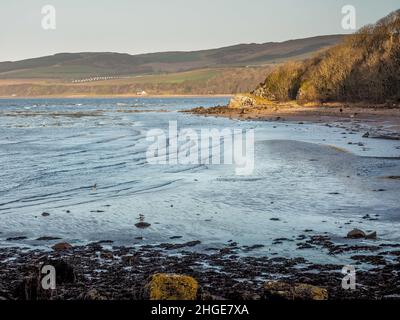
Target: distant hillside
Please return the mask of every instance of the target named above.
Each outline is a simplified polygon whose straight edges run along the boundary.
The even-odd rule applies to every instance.
[[[264,67],[245,67],[229,68],[201,69],[184,72],[138,76],[116,79],[112,79],[82,82],[77,83],[69,81],[54,79],[0,79],[0,97],[27,97],[50,96],[92,96],[105,95],[109,96],[122,95],[135,95],[139,92],[145,91],[151,95],[176,95],[195,94],[199,95],[208,94],[232,94],[240,92],[248,92],[252,89],[264,79],[266,74],[272,70],[271,66]]]
[[[311,59],[299,62],[289,62],[281,66],[268,75],[263,83],[255,90],[252,94],[271,100],[297,100],[301,102],[312,101],[366,101],[377,102],[400,101],[400,9],[374,24],[365,27],[355,34],[347,38],[341,43],[331,48]]]
[[[249,44],[243,44],[216,49],[188,52],[170,52],[135,55],[105,52],[101,53],[61,53],[56,55],[13,62],[0,62],[0,79],[61,79],[70,80],[104,76],[110,77],[182,72],[199,69],[212,68],[257,66],[293,60],[302,59],[308,57],[317,51],[334,45],[343,40],[344,35],[331,35],[288,41],[279,43]]]

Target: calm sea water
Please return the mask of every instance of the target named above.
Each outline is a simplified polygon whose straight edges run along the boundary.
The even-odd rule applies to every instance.
[[[342,129],[310,124],[301,125],[294,123],[236,121],[227,119],[195,116],[177,111],[198,106],[211,106],[227,103],[225,98],[135,98],[129,99],[37,99],[0,100],[0,241],[2,245],[18,245],[47,247],[53,243],[37,241],[37,237],[54,236],[75,243],[102,240],[114,240],[116,244],[131,245],[166,242],[202,241],[199,249],[225,245],[230,239],[242,245],[262,244],[266,246],[251,254],[277,254],[285,256],[303,256],[317,260],[345,260],[347,257],[328,257],[319,250],[296,250],[296,241],[286,241],[280,245],[271,245],[276,238],[295,239],[307,229],[312,229],[314,234],[329,234],[336,242],[347,242],[342,237],[353,227],[378,231],[381,241],[399,241],[400,220],[399,183],[381,177],[400,173],[398,160],[389,158],[400,156],[399,143],[394,141],[378,141],[362,138],[362,132],[345,136]],[[147,131],[157,128],[167,130],[170,120],[177,120],[178,128],[230,128],[255,129],[255,169],[252,176],[237,176],[232,165],[150,165],[146,160],[146,153],[149,143],[146,139]],[[151,227],[144,230],[135,228],[139,215],[143,215]],[[366,221],[361,218],[367,214],[378,217],[378,221]],[[22,241],[6,241],[7,237],[27,236]],[[364,148],[348,145],[348,141],[365,143]],[[47,212],[51,216],[43,217],[42,212]],[[182,236],[177,240],[169,240],[175,236]],[[332,146],[345,148],[346,152]]]

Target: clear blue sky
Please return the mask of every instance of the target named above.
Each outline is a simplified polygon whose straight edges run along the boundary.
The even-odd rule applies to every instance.
[[[164,51],[206,49],[242,43],[278,41],[326,34],[347,33],[341,27],[341,7],[349,3],[357,8],[357,27],[374,22],[394,10],[400,8],[400,0],[218,0],[0,0],[0,61],[15,60],[52,54],[60,52],[103,51],[123,52],[132,54],[139,53]],[[56,30],[43,30],[41,26],[41,7],[49,3],[56,8],[57,26]]]

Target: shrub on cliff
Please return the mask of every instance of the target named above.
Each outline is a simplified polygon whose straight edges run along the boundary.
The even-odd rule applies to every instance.
[[[279,67],[268,75],[266,80],[252,93],[267,99],[283,101],[296,99],[300,101],[365,101],[382,102],[396,100],[400,100],[400,9],[374,24],[365,27],[355,34],[346,38],[341,44],[331,48],[315,57],[301,62],[291,62]]]
[[[305,69],[305,63],[297,62],[290,62],[279,67],[275,70],[269,74],[265,81],[262,85],[258,87],[254,93],[255,95],[272,100],[278,100],[282,101],[295,99],[301,84],[301,79],[304,73]]]

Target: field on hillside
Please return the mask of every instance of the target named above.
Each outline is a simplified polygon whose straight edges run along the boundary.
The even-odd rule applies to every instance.
[[[232,94],[240,92],[247,92],[264,80],[266,76],[274,67],[273,65],[259,67],[237,68],[224,68],[204,69],[175,73],[151,75],[133,76],[127,76],[122,78],[74,83],[70,80],[64,80],[48,78],[46,79],[0,79],[0,96],[4,97],[33,96],[50,96],[97,95],[135,95],[139,92],[144,91],[149,95],[178,94]]]

